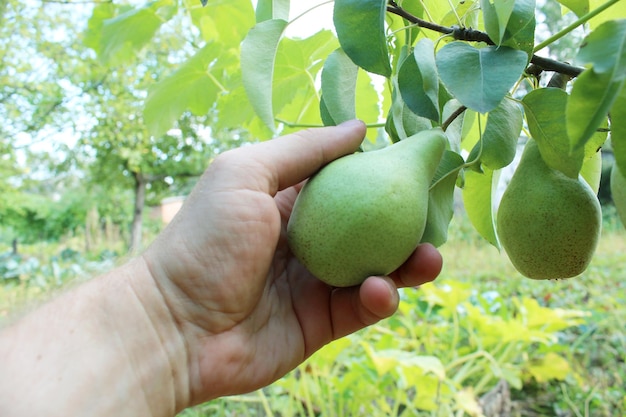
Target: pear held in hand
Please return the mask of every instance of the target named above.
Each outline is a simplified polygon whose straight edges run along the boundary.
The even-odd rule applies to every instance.
[[[598,243],[602,225],[601,208],[598,199],[587,183],[580,176],[575,179],[545,165],[535,140],[530,140],[525,147],[520,163],[502,197],[497,214],[497,230],[500,241],[513,265],[521,274],[533,279],[546,279],[569,278],[581,274],[589,265]]]
[[[436,170],[447,144],[447,139],[441,129],[431,129],[419,133],[381,150],[352,154],[336,160],[324,167],[305,184],[296,201],[288,224],[287,233],[290,248],[299,261],[315,276],[330,285],[344,287],[361,284],[368,276],[389,274],[405,262],[420,242],[426,224],[429,189]]]

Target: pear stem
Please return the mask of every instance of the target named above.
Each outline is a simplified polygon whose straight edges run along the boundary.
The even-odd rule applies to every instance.
[[[467,108],[466,106],[462,105],[457,109],[442,123],[441,127],[444,133],[447,129],[457,117],[464,113]]]

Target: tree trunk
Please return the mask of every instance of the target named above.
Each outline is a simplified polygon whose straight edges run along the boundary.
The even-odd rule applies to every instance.
[[[145,203],[146,186],[148,182],[146,178],[140,173],[134,172],[135,184],[135,198],[133,216],[131,227],[130,247],[129,249],[130,253],[136,253],[141,248],[142,240],[142,230],[143,210]]]

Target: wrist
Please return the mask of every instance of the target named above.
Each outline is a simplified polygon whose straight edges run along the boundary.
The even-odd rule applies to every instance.
[[[3,359],[3,371],[0,375],[0,416],[44,414],[53,415],[125,416],[136,415],[158,416],[173,415],[188,405],[188,385],[186,352],[182,338],[143,260],[138,258],[111,272],[81,285],[53,300],[0,333],[0,355]]]

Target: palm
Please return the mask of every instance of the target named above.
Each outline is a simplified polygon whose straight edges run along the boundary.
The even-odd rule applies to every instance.
[[[237,262],[222,269],[223,276],[208,287],[205,281],[185,281],[183,292],[194,295],[194,306],[203,305],[207,312],[208,329],[220,329],[220,333],[207,340],[206,345],[214,345],[217,340],[228,345],[227,355],[238,354],[237,362],[244,364],[241,368],[230,368],[224,380],[237,389],[252,390],[268,384],[295,367],[315,350],[332,339],[332,329],[330,325],[329,302],[332,289],[314,278],[292,257],[286,243],[285,228],[297,191],[292,188],[279,193],[274,200],[265,194],[248,194],[245,199],[233,194],[233,202],[241,202],[237,205],[223,204],[228,212],[223,214],[237,219],[227,223],[233,226],[226,235],[247,236],[248,244],[222,247],[230,252],[231,259],[246,259],[246,265],[264,266],[251,271],[242,271],[241,263]],[[201,379],[212,379],[214,368],[202,364],[211,364],[230,359],[215,357],[215,353],[201,348],[198,352],[197,362]],[[313,328],[316,322],[326,324],[317,329]],[[223,394],[230,394],[225,383]]]

